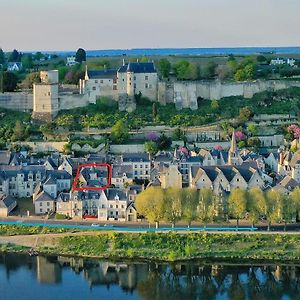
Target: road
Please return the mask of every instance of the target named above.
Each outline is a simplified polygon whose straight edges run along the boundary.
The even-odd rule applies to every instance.
[[[15,224],[27,226],[33,225],[42,226],[50,226],[71,228],[88,229],[105,229],[127,231],[142,231],[149,230],[149,224],[145,222],[117,222],[119,221],[111,222],[100,222],[97,220],[57,220],[51,219],[17,218],[9,217],[11,218],[4,218],[0,219],[0,224]],[[185,224],[180,224],[174,228],[169,224],[161,224],[160,229],[158,230],[192,231],[203,230],[203,225],[198,224],[193,226],[189,229]],[[221,224],[208,225],[206,229],[208,231],[236,231],[236,226],[232,223],[219,225]],[[300,223],[295,224],[291,224],[287,225],[287,232],[300,232]],[[271,225],[271,232],[284,232],[284,225],[282,224]],[[255,232],[267,232],[267,225],[261,224],[254,227],[256,228]],[[248,224],[241,224],[238,231],[251,231],[251,226]],[[151,230],[156,229],[152,223]],[[92,224],[96,224],[100,226],[92,226]]]

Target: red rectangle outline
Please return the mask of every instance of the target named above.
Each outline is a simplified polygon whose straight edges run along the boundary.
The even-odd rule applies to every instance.
[[[73,182],[72,189],[74,191],[99,191],[103,190],[108,189],[111,183],[112,171],[112,165],[111,165],[107,163],[89,163],[87,164],[80,164],[77,169],[76,175]],[[86,168],[84,167],[106,167],[108,171],[107,183],[105,186],[101,187],[76,187],[77,182],[79,179],[80,172],[82,168]]]

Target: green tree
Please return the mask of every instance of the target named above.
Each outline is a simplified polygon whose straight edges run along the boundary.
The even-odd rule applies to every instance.
[[[300,216],[300,188],[298,187],[296,188],[290,193],[289,197],[292,202],[296,204],[297,217],[299,218]]]
[[[199,200],[198,193],[196,189],[188,188],[182,190],[182,216],[184,220],[188,222],[188,227],[190,227],[191,223],[197,219],[198,215],[197,209]]]
[[[135,204],[138,214],[142,215],[151,223],[155,223],[157,229],[159,226],[159,222],[163,219],[165,211],[164,210],[164,192],[161,188],[155,187],[151,187],[149,188],[148,188],[138,195],[136,199]]]
[[[9,62],[20,62],[21,58],[22,55],[15,49],[10,53],[9,58]]]
[[[10,72],[3,72],[2,77],[3,75],[3,92],[14,92],[16,89],[18,81],[18,78],[14,73]]]
[[[249,124],[248,128],[247,129],[249,134],[252,136],[256,135],[258,132],[258,128],[256,124]]]
[[[266,201],[264,193],[261,189],[257,188],[253,188],[248,192],[247,205],[247,210],[249,214],[249,219],[252,223],[252,227],[254,227],[254,224],[258,222],[260,217],[261,216],[265,213],[266,209]]]
[[[33,64],[32,55],[30,52],[29,54],[23,55],[21,59],[22,65],[24,69],[28,69],[32,68]]]
[[[260,147],[261,143],[260,139],[256,137],[251,137],[253,138],[248,139],[247,144],[248,142],[248,146],[253,148],[257,150]]]
[[[18,120],[17,120],[14,128],[14,132],[13,136],[15,141],[20,141],[24,140],[24,134],[25,130],[24,129],[24,125]]]
[[[269,190],[266,194],[266,210],[265,214],[267,218],[268,222],[268,231],[270,231],[270,227],[273,222],[278,222],[282,220],[282,216],[283,200],[284,196],[281,192],[273,190]]]
[[[199,192],[198,212],[198,219],[204,224],[204,228],[206,228],[207,223],[213,221],[214,217],[214,196],[212,190],[207,188],[201,188]]]
[[[0,65],[3,65],[5,62],[5,55],[1,47],[0,50]],[[0,68],[1,70],[1,66]]]
[[[244,69],[240,69],[236,71],[234,75],[234,79],[237,81],[245,81],[246,79],[246,75]]]
[[[245,190],[241,189],[233,189],[230,194],[228,202],[230,215],[236,219],[237,223],[237,228],[239,225],[239,220],[245,216],[247,203],[247,195]]]
[[[84,49],[80,48],[79,48],[76,53],[75,57],[75,61],[79,63],[85,62],[86,60],[86,51]]]
[[[156,142],[152,141],[147,141],[148,142],[145,142],[144,146],[146,153],[147,151],[150,155],[154,155],[158,152],[158,148]]]
[[[124,122],[122,121],[124,120],[120,120],[115,123],[111,130],[111,137],[112,141],[119,144],[123,143],[127,141],[129,137],[129,132],[128,128]]]
[[[158,112],[157,108],[157,104],[154,102],[152,106],[152,118],[154,123],[155,121],[155,120],[157,116]]]
[[[171,63],[165,58],[161,59],[160,59],[158,64],[158,68],[162,77],[165,78],[167,78],[169,76],[171,69]]]
[[[204,68],[202,72],[202,77],[206,79],[211,79],[215,77],[216,73],[217,64],[213,61],[209,61],[205,67]]]
[[[176,74],[177,79],[181,80],[185,80],[187,77],[189,65],[189,62],[184,60],[177,62],[174,66],[175,76]]]
[[[212,100],[211,102],[211,106],[210,104],[212,110],[214,111],[212,112],[218,112],[220,107],[219,105],[219,101],[217,100]]]
[[[247,107],[242,107],[239,112],[239,117],[238,117],[240,122],[244,123],[248,121],[252,118],[254,114],[252,110],[249,107],[245,106]]]
[[[193,63],[189,63],[189,65],[187,69],[186,74],[184,79],[189,80],[195,80],[199,79],[199,71],[200,73],[199,66],[197,64]]]
[[[166,150],[170,148],[172,144],[172,140],[164,134],[162,134],[158,139],[156,143],[157,143],[157,146],[159,150]]]
[[[174,228],[176,223],[177,222],[181,219],[182,215],[182,189],[180,188],[175,188],[171,187],[171,188],[166,189],[164,195],[165,195],[164,206],[164,219],[172,224],[172,228]]]

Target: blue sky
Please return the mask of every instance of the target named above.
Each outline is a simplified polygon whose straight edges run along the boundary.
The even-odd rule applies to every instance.
[[[224,47],[247,46],[300,46],[300,36],[299,32],[300,22],[300,0],[148,0],[0,0],[1,15],[0,20],[0,47],[7,51],[16,48],[20,50],[72,50],[82,47],[86,49],[143,48],[178,47]]]

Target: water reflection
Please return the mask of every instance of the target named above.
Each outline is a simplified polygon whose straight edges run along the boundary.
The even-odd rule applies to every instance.
[[[32,274],[23,279],[23,284],[27,286],[35,282],[37,291],[41,288],[46,289],[53,285],[59,292],[56,299],[81,299],[79,295],[75,293],[75,285],[86,293],[84,297],[87,299],[91,296],[99,295],[100,299],[132,299],[155,300],[166,299],[179,300],[199,299],[203,300],[220,299],[232,299],[236,300],[249,299],[259,300],[264,299],[300,299],[300,265],[265,265],[219,264],[190,263],[162,264],[146,262],[142,263],[114,262],[67,257],[46,257],[42,256],[32,257],[25,255],[6,254],[0,256],[0,280],[4,275],[7,284],[12,284],[19,273]],[[62,292],[69,287],[70,282],[74,284],[74,294]],[[23,299],[28,299],[24,285],[21,294]],[[5,288],[2,281],[0,292]],[[5,293],[8,298],[12,294]],[[106,290],[106,296],[101,298]]]

